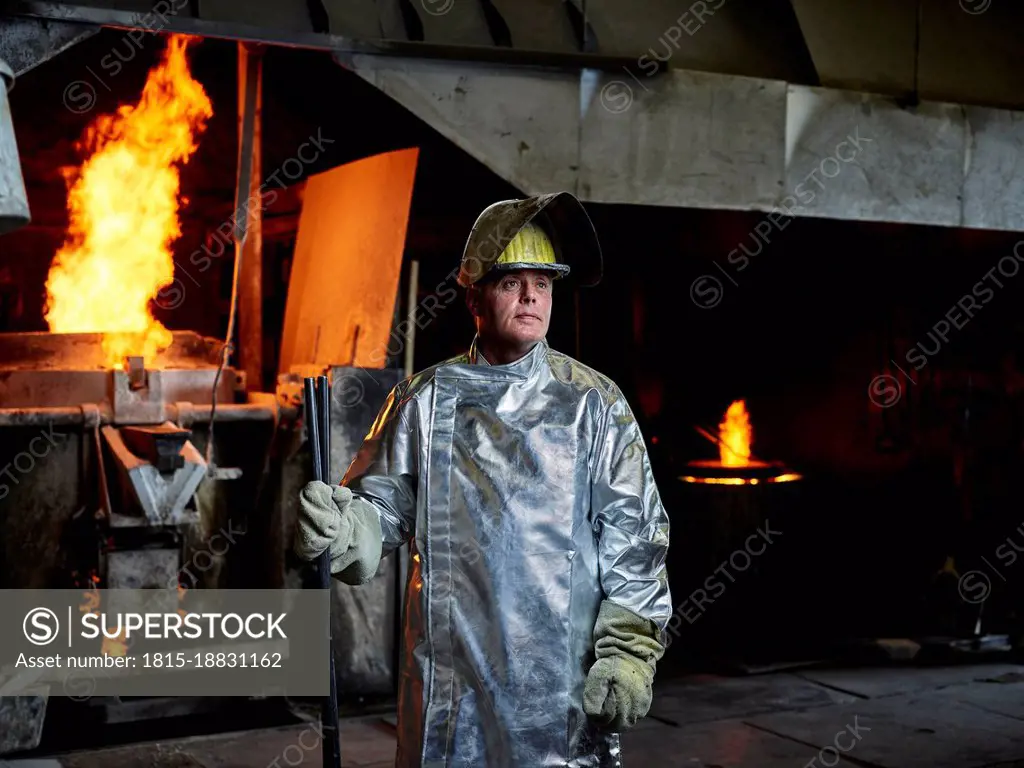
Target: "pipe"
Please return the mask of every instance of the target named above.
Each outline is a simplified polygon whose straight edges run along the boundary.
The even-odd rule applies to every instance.
[[[80,407],[41,407],[39,408],[8,408],[0,409],[0,427],[43,426],[56,426],[83,425],[87,419],[87,412]],[[108,409],[104,408],[100,410],[100,424],[107,424],[111,423],[111,416]]]
[[[0,427],[84,425],[89,419],[89,410],[85,405],[64,407],[15,408],[0,409]],[[217,405],[214,420],[219,423],[249,421],[275,420],[279,414],[275,405],[253,403]],[[187,404],[191,423],[210,421],[211,405],[201,405]],[[136,423],[128,420],[116,422],[108,406],[102,405],[98,407],[100,425]],[[169,404],[165,408],[163,421],[178,421],[178,406]]]
[[[236,189],[236,211],[247,213],[247,228],[239,248],[238,327],[239,361],[245,372],[247,387],[254,390],[263,390],[263,340],[262,317],[263,308],[262,277],[263,271],[262,218],[263,198],[260,191],[262,174],[262,69],[263,50],[259,47],[239,42],[238,47],[239,151],[251,150],[251,158],[241,158],[251,163],[249,174],[240,174],[238,184],[247,184],[247,189]],[[246,135],[246,129],[251,130],[251,135]],[[250,88],[250,80],[256,80]]]
[[[20,157],[17,145],[8,97],[8,91],[13,87],[14,79],[13,70],[0,58],[0,236],[13,231],[29,223],[30,217],[27,196],[21,169]]]
[[[214,421],[218,423],[248,421],[274,421],[278,415],[278,407],[254,403],[244,403],[242,404],[217,404],[215,411]],[[190,408],[192,422],[209,422],[212,405],[201,405],[197,406],[193,404]],[[167,415],[171,416],[171,407],[167,408]]]

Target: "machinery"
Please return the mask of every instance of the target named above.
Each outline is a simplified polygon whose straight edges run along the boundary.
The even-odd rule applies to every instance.
[[[310,575],[307,565],[288,560],[298,489],[311,478],[298,375],[282,375],[277,393],[247,392],[241,372],[218,364],[220,342],[188,332],[175,332],[173,344],[147,367],[139,359],[126,359],[124,369],[104,369],[100,334],[0,334],[0,465],[3,469],[0,512],[0,588],[164,589],[171,588],[273,588],[301,586]],[[391,692],[399,572],[389,559],[374,582],[358,590],[337,584],[333,608],[338,680],[343,691],[386,696]],[[331,472],[340,477],[376,415],[386,394],[400,379],[401,369],[363,370],[331,367],[326,371],[334,380],[360,381],[368,395],[358,407],[333,401]],[[51,686],[61,681],[41,679],[39,696],[0,696],[0,754],[38,746]],[[121,722],[141,717],[139,703],[95,697],[84,702],[99,722]],[[167,700],[177,713],[214,706],[210,701]],[[160,702],[148,701],[147,716],[158,716]]]
[[[325,283],[311,269],[336,269],[338,246],[301,234],[296,278],[289,284],[288,322],[280,371],[273,391],[265,391],[226,355],[228,341],[176,330],[157,353],[130,342],[120,358],[110,350],[111,333],[45,332],[0,334],[0,589],[60,588],[93,589],[292,588],[315,586],[314,569],[290,555],[299,488],[311,479],[301,384],[303,376],[324,375],[342,383],[331,403],[330,476],[340,479],[392,388],[406,372],[385,355],[367,364],[343,333],[367,340],[368,354],[389,343],[405,232],[391,223],[390,273],[382,278],[381,256],[346,247],[352,262],[377,265],[352,301],[330,304],[303,291]],[[389,699],[393,694],[404,552],[382,563],[376,580],[358,589],[335,583],[332,610],[336,679],[343,707],[360,707],[370,697]],[[16,674],[0,669],[0,756],[38,747],[47,712],[76,706],[75,728],[208,712],[238,703],[211,699],[118,699],[68,689],[68,681],[40,673],[29,696],[23,680],[3,693]],[[399,178],[374,167],[342,168],[321,175],[322,193],[308,191],[304,217],[339,216],[331,207],[341,185],[386,178],[392,186],[376,192],[405,221],[416,160],[412,151]],[[250,351],[262,345],[261,325],[252,319],[260,302],[259,261],[259,211],[253,210],[254,227],[235,232],[236,258],[247,289],[240,298],[239,357],[252,369],[261,370]],[[0,89],[0,236],[30,221],[5,92]],[[246,79],[242,144],[259,157],[255,124],[258,60],[243,51]],[[338,344],[301,347],[309,323],[341,334]],[[242,161],[237,193],[243,201],[256,171]],[[350,217],[355,227],[380,228],[371,216]],[[338,306],[361,313],[355,321],[332,314]],[[350,241],[380,245],[355,231]],[[226,337],[234,342],[234,303]],[[9,71],[0,61],[0,77],[9,82]],[[396,177],[406,191],[395,195]],[[89,302],[110,300],[97,293]],[[370,201],[363,187],[355,195]],[[369,301],[376,316],[359,303]]]

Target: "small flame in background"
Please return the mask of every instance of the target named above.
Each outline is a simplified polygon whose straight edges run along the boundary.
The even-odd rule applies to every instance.
[[[100,616],[102,598],[99,592],[101,577],[93,570],[85,581],[87,582],[83,587],[83,600],[79,607],[80,613]],[[123,625],[115,637],[108,637],[106,631],[102,632],[101,654],[117,657],[125,657],[132,646],[134,642],[128,638],[126,630]],[[179,606],[183,601],[188,590],[179,584],[177,588],[177,594]],[[183,621],[188,612],[185,608],[180,608],[176,611]],[[77,577],[79,572],[75,571],[72,575],[77,583],[82,583]]]
[[[196,138],[213,114],[212,105],[203,88],[190,74],[186,53],[190,38],[172,35],[160,63],[151,70],[138,104],[121,106],[115,114],[97,117],[79,147],[91,153],[81,167],[64,171],[69,187],[68,205],[70,222],[66,242],[55,256],[47,282],[46,320],[52,333],[104,333],[103,346],[108,368],[121,368],[125,355],[143,355],[147,362],[172,343],[172,333],[152,315],[150,303],[163,287],[173,283],[174,264],[170,246],[181,235],[179,219],[179,164],[185,164],[197,149]]]
[[[98,586],[100,579],[97,574],[91,573],[89,580],[88,591],[83,592],[83,602],[79,607],[80,613],[98,615],[97,611],[100,607],[101,597],[98,591]],[[101,653],[109,656],[122,657],[126,656],[129,648],[125,631],[123,627],[116,637],[108,637],[104,634],[101,646]]]
[[[732,467],[744,467],[750,465],[752,438],[752,428],[744,400],[733,401],[725,415],[724,421],[719,425],[720,435],[720,461],[723,466]]]

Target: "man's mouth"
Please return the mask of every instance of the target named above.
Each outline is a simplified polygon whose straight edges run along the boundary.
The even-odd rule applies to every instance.
[[[531,314],[519,314],[515,316],[518,318],[525,318],[540,321],[541,317]]]

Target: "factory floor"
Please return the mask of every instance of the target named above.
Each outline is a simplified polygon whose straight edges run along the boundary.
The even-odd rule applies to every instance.
[[[652,765],[692,768],[855,768],[1024,768],[1024,664],[991,664],[949,667],[895,667],[846,670],[799,669],[745,677],[698,676],[659,681],[650,717],[624,736],[624,763],[630,768]],[[68,754],[49,759],[0,761],[0,768],[242,768],[322,765],[315,725],[300,725]],[[343,765],[376,768],[394,765],[395,731],[384,717],[343,721],[341,732]]]

